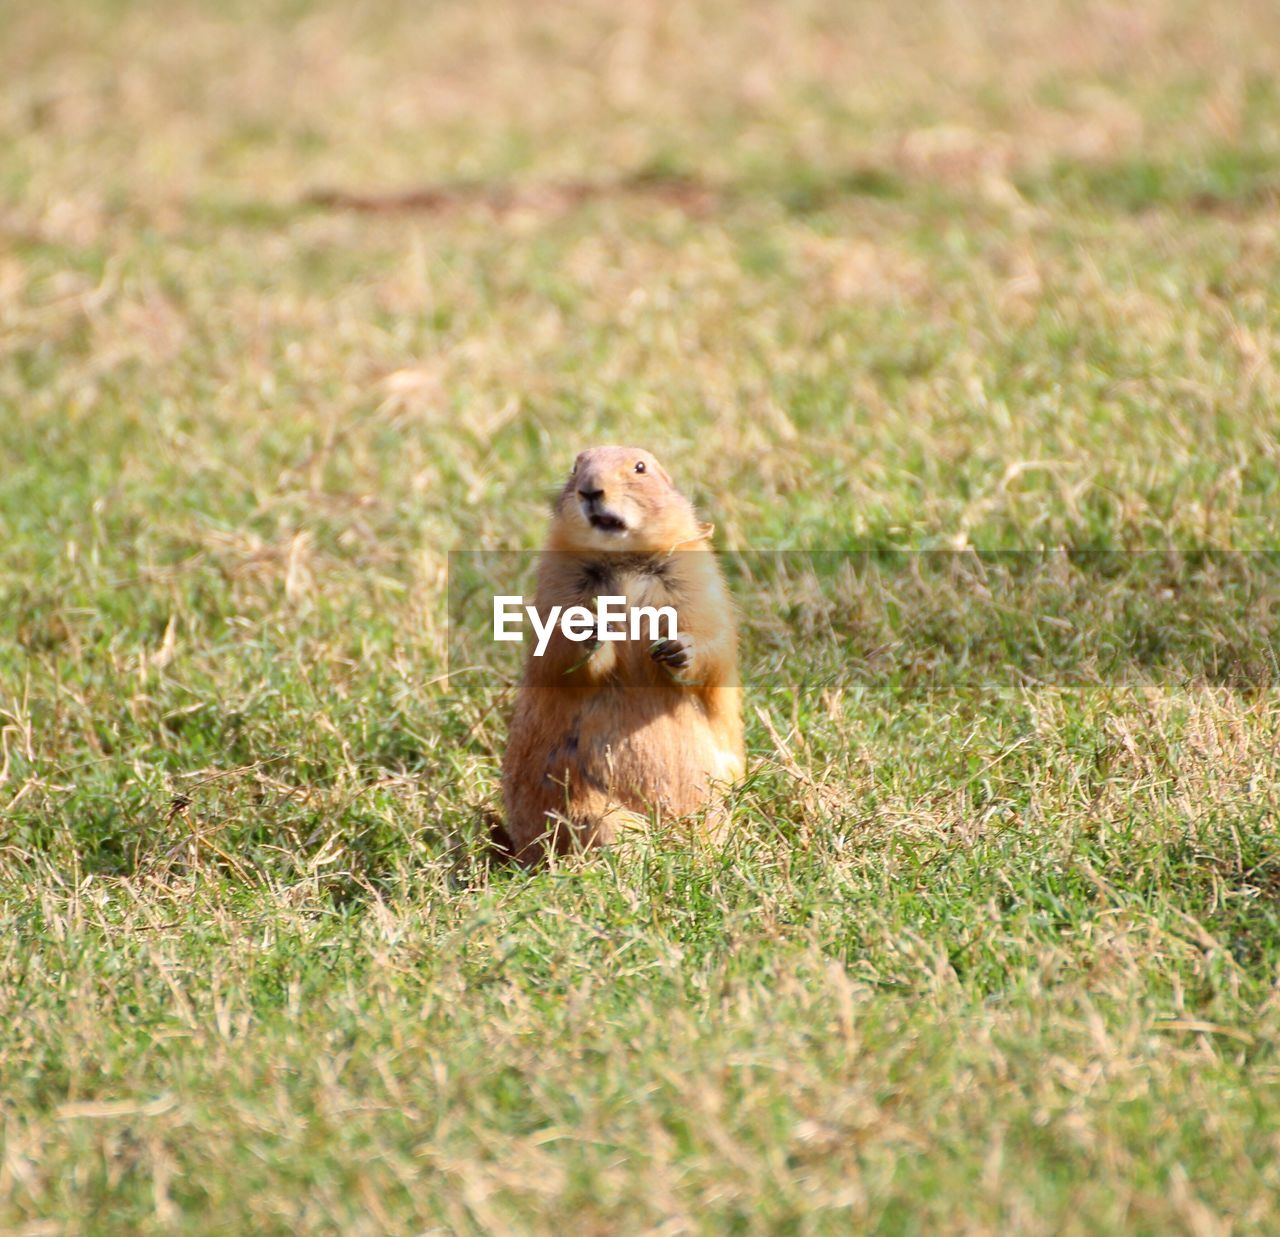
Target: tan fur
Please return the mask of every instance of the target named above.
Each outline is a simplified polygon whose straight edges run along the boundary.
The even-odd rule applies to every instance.
[[[594,607],[597,595],[627,596],[629,605],[674,606],[682,649],[665,655],[685,662],[677,668],[656,658],[648,640],[587,644],[571,642],[557,629],[542,657],[529,656],[515,706],[503,768],[507,832],[516,856],[529,863],[549,847],[560,852],[609,843],[636,818],[681,816],[710,804],[715,788],[740,776],[744,766],[736,627],[731,602],[709,541],[711,527],[699,523],[693,508],[651,453],[637,448],[601,447],[582,452],[559,499],[540,566],[535,604],[543,615],[554,605]],[[596,528],[589,514],[622,527]]]

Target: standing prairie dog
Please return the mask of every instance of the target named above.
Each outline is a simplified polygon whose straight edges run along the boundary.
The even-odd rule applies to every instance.
[[[641,815],[680,816],[711,804],[715,786],[739,778],[744,768],[736,625],[731,601],[710,543],[711,526],[700,523],[693,508],[652,454],[639,448],[604,446],[582,451],[555,506],[550,533],[539,567],[535,608],[544,618],[556,605],[595,607],[596,597],[625,596],[629,606],[671,606],[677,614],[675,639],[574,642],[556,628],[542,656],[529,655],[516,701],[503,766],[503,789],[508,839],[517,858],[532,863],[550,849],[561,852],[610,843],[624,823]]]

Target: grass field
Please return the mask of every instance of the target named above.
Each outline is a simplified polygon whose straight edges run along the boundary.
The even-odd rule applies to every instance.
[[[47,0],[0,6],[0,1221],[4,1231],[693,1232],[1273,1232],[1280,1228],[1280,678],[1276,640],[1280,536],[1280,11],[1268,1],[777,3],[135,3]],[[749,766],[722,856],[663,837],[535,875],[488,865],[483,843],[514,684],[499,672],[448,675],[446,564],[450,550],[536,548],[552,489],[582,446],[619,441],[650,446],[697,498],[727,549],[875,552],[825,593],[776,582],[742,597]],[[1120,551],[1107,557],[968,554],[1059,547]]]

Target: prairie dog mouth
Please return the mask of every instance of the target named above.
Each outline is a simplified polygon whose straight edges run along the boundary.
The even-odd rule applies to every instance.
[[[622,533],[627,531],[627,523],[619,517],[606,512],[588,513],[588,519],[591,525],[598,530],[613,533]]]

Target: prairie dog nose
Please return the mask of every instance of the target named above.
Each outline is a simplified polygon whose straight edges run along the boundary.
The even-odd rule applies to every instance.
[[[605,492],[603,488],[596,488],[596,482],[588,480],[581,485],[578,490],[579,496],[585,501],[592,503],[601,500],[604,496]]]

